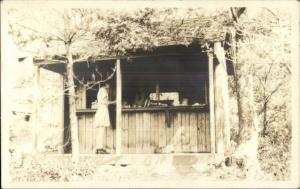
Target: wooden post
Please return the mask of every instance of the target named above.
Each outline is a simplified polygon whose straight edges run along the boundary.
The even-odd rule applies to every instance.
[[[216,131],[216,145],[217,153],[224,154],[224,152],[226,156],[230,141],[230,140],[229,111],[229,101],[228,82],[227,71],[225,57],[225,53],[223,47],[222,47],[220,42],[216,42],[215,44],[214,42],[214,53],[219,62],[216,66],[215,71],[215,100],[215,119]]]
[[[209,101],[210,119],[210,131],[211,131],[210,135],[211,149],[211,153],[214,154],[215,152],[215,120],[214,99],[214,70],[213,59],[213,55],[212,53],[208,53],[208,61],[209,83]]]
[[[34,103],[34,111],[35,119],[33,130],[33,153],[37,153],[38,151],[38,143],[39,125],[39,116],[40,98],[40,68],[38,65],[35,70],[35,86]]]
[[[64,147],[63,149],[64,143],[64,131],[65,125],[64,127],[65,122],[64,118],[65,112],[64,114],[65,108],[65,91],[64,93],[65,87],[65,83],[64,85],[65,79],[63,74],[60,74],[60,81],[62,86],[61,87],[61,91],[62,89],[61,94],[61,125],[62,139],[61,146],[59,150],[63,155],[64,151]]]
[[[116,154],[119,155],[121,154],[121,150],[122,144],[121,145],[122,138],[121,134],[122,114],[122,81],[121,70],[120,59],[117,59],[116,64]]]

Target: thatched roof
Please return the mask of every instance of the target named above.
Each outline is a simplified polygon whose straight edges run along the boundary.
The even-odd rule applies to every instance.
[[[201,45],[205,45],[217,42],[224,41],[228,28],[232,27],[232,21],[227,11],[208,15],[200,13],[202,15],[184,16],[186,15],[177,17],[173,15],[170,19],[159,20],[157,15],[151,15],[155,18],[150,21],[150,26],[140,26],[138,22],[127,21],[133,18],[132,17],[115,19],[111,17],[113,25],[108,20],[108,26],[104,28],[99,27],[99,31],[105,30],[110,31],[97,38],[91,45],[83,44],[76,44],[80,48],[72,50],[75,61],[79,61],[86,60],[89,56],[98,59],[111,59],[116,58],[116,54],[121,55],[124,57],[136,56],[139,52],[143,52],[147,51],[152,52],[159,47],[179,45],[180,46]],[[63,55],[54,52],[64,52],[64,47],[55,47],[52,46],[53,51],[34,58],[35,62],[42,62],[47,63],[67,62]],[[119,32],[115,25],[122,25],[124,26],[120,29],[129,28],[130,32],[126,33]],[[117,44],[117,46],[121,46],[121,53],[113,46]],[[116,43],[116,39],[120,41],[120,45]],[[113,42],[109,41],[112,38],[116,38]]]

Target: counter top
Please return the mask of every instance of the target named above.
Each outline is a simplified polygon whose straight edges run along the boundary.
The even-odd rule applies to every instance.
[[[140,112],[157,111],[167,111],[165,110],[172,111],[197,111],[201,110],[206,111],[210,110],[208,105],[199,105],[197,106],[160,106],[142,107],[138,107],[122,108],[122,112]],[[76,113],[95,113],[96,111],[96,109],[77,109]]]

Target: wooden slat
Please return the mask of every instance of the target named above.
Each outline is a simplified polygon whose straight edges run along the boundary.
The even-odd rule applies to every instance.
[[[116,153],[116,129],[113,129],[113,146],[112,153]]]
[[[202,132],[203,128],[202,122],[203,116],[202,116],[203,114],[202,113],[198,113],[197,123],[198,131],[197,130],[198,134],[198,152],[203,152],[203,138],[202,134],[203,130]]]
[[[136,115],[131,113],[128,113],[128,118],[129,134],[129,153],[133,153],[137,152],[135,150],[135,138],[136,132],[135,128],[136,122]]]
[[[84,147],[85,131],[85,122],[84,120],[85,116],[78,116],[78,121],[79,137],[79,143],[80,153],[84,153],[84,149],[85,151]]]
[[[123,114],[122,125],[123,132],[122,135],[122,153],[128,153],[129,140],[128,136],[129,138],[128,129],[128,114]]]
[[[199,131],[200,129],[199,122],[199,118],[200,114],[198,113],[197,113],[197,152],[200,152],[200,135]]]
[[[86,143],[86,153],[91,153],[89,154],[93,153],[93,150],[92,131],[93,133],[92,129],[93,119],[92,115],[87,115],[86,118],[86,130],[85,134],[86,133],[85,137]]]
[[[158,118],[159,122],[159,147],[161,148],[166,146],[166,139],[165,118],[164,112],[160,112],[158,117],[160,118]]]
[[[88,146],[87,141],[88,143],[86,136],[87,138],[87,134],[88,130],[86,129],[88,129],[87,124],[88,126],[88,119],[86,115],[84,117],[84,122],[83,120],[84,126],[84,134],[83,139],[84,137],[83,141],[84,145],[83,144],[84,148],[83,153],[88,153],[88,149],[87,151]]]
[[[173,141],[175,144],[175,152],[181,152],[182,148],[180,147],[182,146],[181,143],[181,113],[177,112],[174,115],[174,136]]]
[[[206,136],[207,131],[206,122],[207,117],[206,114],[203,114],[203,119],[202,123],[203,127],[203,141],[204,139],[203,146],[203,152],[206,152],[207,150],[207,142],[209,139],[207,135]]]
[[[93,121],[91,126],[92,132],[92,145],[93,143],[92,148],[92,154],[95,154],[96,152],[96,141],[97,133],[95,132],[96,130],[94,122],[95,124],[95,117],[93,114],[92,119],[93,117],[92,121]]]
[[[155,141],[154,145],[156,150],[157,149],[159,148],[159,137],[160,139],[159,132],[159,113],[157,112],[158,113],[154,113],[154,120],[155,118],[154,123],[154,128],[155,140],[153,141]]]
[[[170,127],[167,126],[167,120],[165,122],[166,138],[166,145],[172,145],[172,141],[174,126],[173,113],[171,112],[169,112],[170,120]],[[167,118],[166,116],[165,119],[167,119]]]
[[[187,113],[185,112],[183,112],[181,113],[182,117],[182,124],[181,126],[182,130],[181,134],[182,132],[182,138],[181,136],[182,142],[182,152],[188,152],[189,149],[188,144],[189,137],[188,134],[189,134],[188,125]]]
[[[214,100],[215,102],[214,93],[214,68],[213,59],[213,55],[212,53],[208,53],[208,62],[209,82],[209,106],[210,104],[209,110],[210,110],[209,114],[210,122],[209,120],[210,129],[212,134],[210,136],[211,149],[211,153],[215,154],[215,117]]]
[[[144,142],[145,138],[144,136],[145,134],[144,129],[145,131],[144,124],[144,119],[142,111],[139,115],[140,121],[139,119],[140,123],[139,128],[140,129],[139,136],[140,145],[140,149],[139,153],[144,153]]]
[[[197,152],[197,113],[191,112],[190,115],[190,151],[193,152]]]
[[[155,113],[150,113],[150,152],[153,153],[154,153],[155,147],[155,132],[156,124]]]
[[[144,112],[143,115],[143,121],[144,119],[143,123],[144,127],[143,148],[143,152],[146,153],[151,153],[150,144],[150,133],[151,135],[150,130],[150,113],[148,112]]]
[[[140,135],[141,131],[141,125],[140,114],[142,113],[136,113],[136,132],[135,136],[136,140],[136,153],[140,153],[141,151],[141,133]]]
[[[210,152],[211,151],[210,134],[211,130],[210,132],[209,119],[209,114],[206,113],[205,115],[206,119],[205,120],[206,132],[207,142],[206,146],[207,146],[206,152]]]

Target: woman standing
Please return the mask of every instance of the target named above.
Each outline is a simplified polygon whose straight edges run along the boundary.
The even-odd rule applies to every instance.
[[[106,128],[111,126],[110,118],[109,114],[108,105],[111,104],[115,103],[115,101],[109,101],[108,91],[109,89],[109,84],[105,83],[102,87],[100,85],[99,90],[97,96],[98,105],[95,116],[95,123],[94,123],[96,127],[96,153],[110,153],[107,151],[109,150],[105,148],[103,144],[104,137],[104,133]]]

